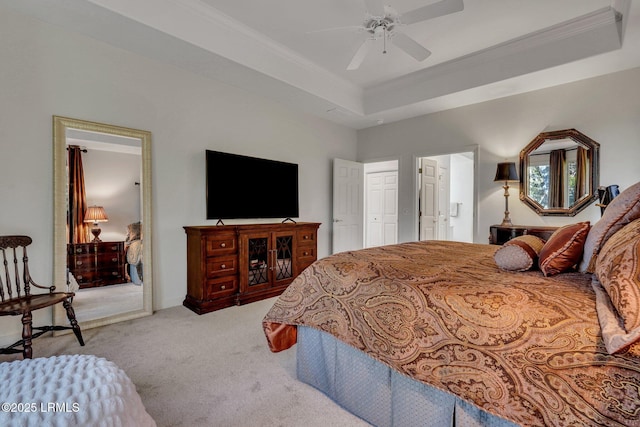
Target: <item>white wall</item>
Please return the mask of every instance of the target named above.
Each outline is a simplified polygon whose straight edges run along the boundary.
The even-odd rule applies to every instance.
[[[141,155],[89,149],[83,156],[83,165],[87,206],[96,205],[103,206],[110,221],[98,224],[101,229],[100,239],[105,242],[112,241],[125,241],[128,225],[141,220],[141,201],[140,186],[134,184],[141,181]]]
[[[399,157],[400,191],[399,241],[417,240],[416,217],[416,181],[413,175],[416,158],[454,152],[474,151],[468,147],[478,145],[478,170],[476,174],[478,197],[478,215],[474,241],[484,243],[488,242],[489,226],[502,221],[504,207],[503,190],[501,184],[493,182],[497,163],[505,160],[518,162],[519,152],[540,132],[574,127],[601,144],[600,185],[618,184],[621,190],[640,180],[640,68],[560,86],[432,114],[358,131],[358,160],[365,162],[373,159],[395,156]],[[518,184],[510,188],[509,207],[514,224],[539,225],[558,225],[587,220],[594,222],[600,218],[600,210],[593,204],[575,217],[540,217],[518,200]]]
[[[205,221],[205,148],[299,163],[300,220],[320,222],[318,255],[323,257],[330,253],[331,199],[331,159],[335,157],[355,160],[357,135],[355,131],[306,115],[233,87],[140,56],[0,8],[0,178],[0,199],[2,203],[0,234],[29,234],[35,239],[31,252],[32,274],[39,282],[48,283],[52,281],[53,207],[52,115],[58,115],[152,131],[154,307],[159,309],[181,304],[186,292],[186,240],[183,225],[214,225],[215,221]],[[0,329],[17,337],[17,319],[1,319]],[[36,314],[36,320],[52,317],[50,311]]]

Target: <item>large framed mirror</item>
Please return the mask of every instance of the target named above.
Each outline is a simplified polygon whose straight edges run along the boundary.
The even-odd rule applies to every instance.
[[[599,144],[576,129],[568,129],[541,133],[520,152],[520,199],[540,215],[574,216],[596,200],[599,177]]]
[[[151,186],[151,132],[53,115],[54,174],[54,283],[58,290],[72,289],[76,294],[72,303],[81,328],[86,329],[145,316],[153,313]],[[63,308],[54,307],[54,324],[64,325],[68,322]]]

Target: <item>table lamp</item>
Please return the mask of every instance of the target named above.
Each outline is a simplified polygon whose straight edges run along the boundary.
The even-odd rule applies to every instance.
[[[94,238],[91,243],[101,242],[98,236],[100,235],[101,231],[97,223],[103,222],[107,222],[108,218],[102,206],[89,206],[85,212],[84,222],[93,222],[94,224],[91,229],[91,233],[93,234]]]
[[[495,177],[493,181],[504,181],[504,187],[505,207],[504,218],[500,226],[511,226],[513,225],[509,216],[508,200],[509,194],[509,188],[508,181],[518,181],[518,177],[516,169],[516,166],[514,162],[504,162],[502,163],[498,163]]]

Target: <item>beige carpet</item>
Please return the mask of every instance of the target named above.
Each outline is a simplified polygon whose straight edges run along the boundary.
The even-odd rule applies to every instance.
[[[368,424],[339,407],[319,391],[295,379],[295,348],[276,354],[269,352],[261,327],[261,320],[273,303],[272,299],[237,307],[233,307],[200,316],[181,306],[159,311],[152,316],[88,330],[83,333],[87,346],[80,347],[72,334],[56,337],[40,337],[34,341],[34,357],[79,353],[98,355],[114,362],[124,370],[134,382],[148,411],[160,427],[181,426],[319,426],[364,426]],[[0,356],[1,361],[16,359],[9,356]]]
[[[74,311],[79,322],[86,322],[92,320],[99,319],[116,314],[125,313],[143,309],[143,290],[142,286],[137,286],[131,283],[123,284],[83,289],[77,290],[73,302]]]

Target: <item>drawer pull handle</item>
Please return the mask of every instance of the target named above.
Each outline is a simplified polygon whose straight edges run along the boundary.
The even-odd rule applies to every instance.
[[[226,242],[225,244],[224,242],[220,244],[220,247],[224,248],[225,246],[226,248]]]
[[[223,285],[221,286],[221,290],[223,290],[227,288],[225,287],[227,286]]]
[[[114,251],[116,251],[118,247],[117,246],[113,246],[110,248]]]
[[[304,252],[303,253],[304,256],[308,256],[310,254],[306,251]]]
[[[226,267],[226,265],[225,264],[221,264],[220,267],[221,269],[225,269]]]
[[[119,274],[119,273],[114,271],[115,272],[110,273],[114,276],[118,276]]]
[[[78,261],[77,260],[76,265],[80,266],[84,263],[82,261]]]
[[[83,249],[79,247],[80,248],[76,248],[76,253],[82,253],[83,251]]]
[[[82,280],[85,278],[81,275],[78,275],[77,278],[78,280]]]
[[[112,262],[114,262],[114,263],[118,261],[118,258],[114,258],[116,257],[112,258]]]
[[[308,235],[304,235],[303,238],[303,239],[308,240],[309,238],[309,236]]]

